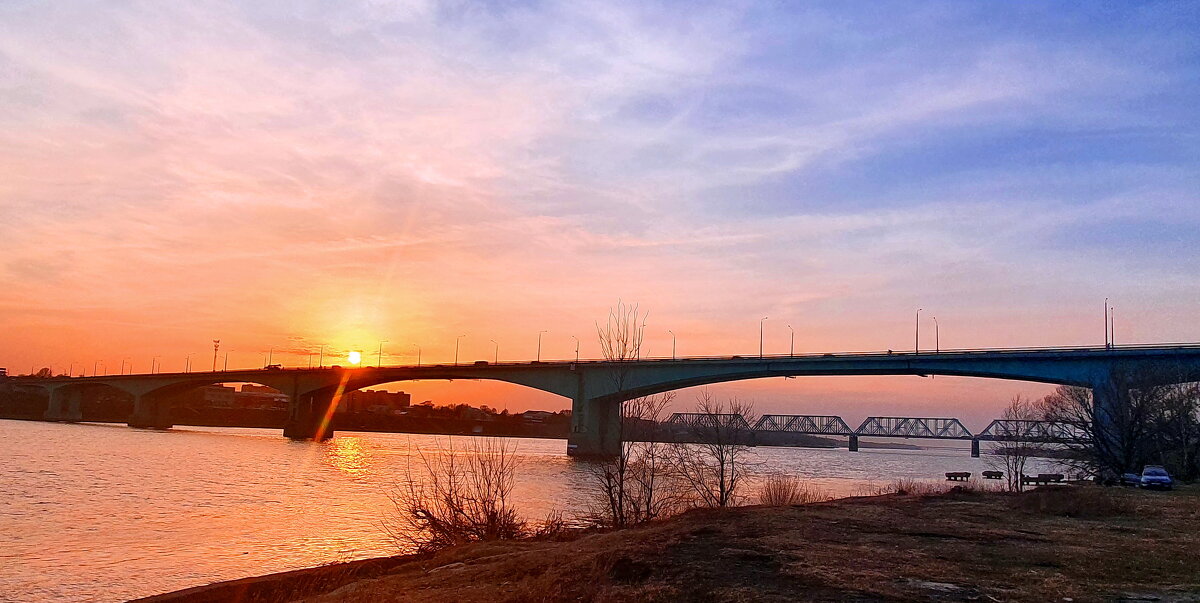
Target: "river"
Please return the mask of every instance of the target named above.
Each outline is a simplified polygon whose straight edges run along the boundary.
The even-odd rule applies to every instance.
[[[288,441],[276,430],[182,427],[167,431],[138,430],[119,425],[0,421],[0,601],[119,601],[213,582],[398,552],[380,527],[391,506],[387,492],[422,455],[436,455],[449,444],[446,436],[340,432],[324,443]],[[949,447],[917,450],[761,448],[751,451],[756,475],[775,470],[798,475],[835,496],[863,494],[902,478],[939,480],[946,471],[981,471],[988,468],[984,459],[971,459],[966,443],[953,442]],[[515,505],[529,518],[541,518],[553,511],[580,512],[588,500],[588,476],[580,463],[567,459],[563,440],[513,440],[521,464],[514,490]],[[462,445],[467,438],[456,438],[452,445]]]

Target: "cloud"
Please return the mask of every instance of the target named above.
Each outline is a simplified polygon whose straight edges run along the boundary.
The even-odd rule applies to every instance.
[[[300,337],[305,350],[322,342],[345,350],[387,338],[445,356],[457,334],[471,332],[467,347],[498,337],[514,356],[532,354],[532,333],[549,328],[548,350],[567,354],[615,299],[637,300],[654,311],[656,350],[673,327],[688,353],[735,353],[756,347],[757,316],[802,330],[806,349],[899,348],[909,341],[909,314],[920,305],[944,318],[953,346],[1085,343],[1095,339],[1086,307],[1102,296],[1129,300],[1131,339],[1197,339],[1180,321],[1195,297],[1197,118],[1191,104],[1197,42],[1177,25],[1196,21],[1195,10],[1140,6],[1106,18],[1088,8],[987,10],[957,5],[805,6],[560,3],[359,2],[239,3],[214,0],[179,6],[158,3],[6,5],[0,11],[0,320],[10,340],[0,359],[16,366],[101,352],[72,349],[71,341],[109,341],[98,349],[190,349],[219,336],[247,354]]]

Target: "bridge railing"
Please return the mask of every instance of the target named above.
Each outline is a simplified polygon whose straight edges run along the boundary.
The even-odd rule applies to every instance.
[[[1200,351],[1200,343],[1163,343],[1102,346],[1019,347],[993,348],[961,348],[919,351],[907,350],[846,351],[838,352],[789,354],[705,355],[681,357],[645,357],[619,361],[595,358],[536,361],[514,361],[492,362],[483,360],[463,363],[429,363],[376,366],[338,366],[342,370],[427,369],[506,367],[523,367],[553,365],[629,363],[659,363],[697,361],[760,360],[796,360],[907,357],[969,357],[985,354],[1073,353],[1084,352],[1112,353],[1146,351]],[[301,371],[334,370],[334,367],[292,367],[280,368],[252,367],[216,371],[216,373],[236,373],[266,371]],[[100,375],[105,379],[123,379],[144,377],[148,374]],[[213,372],[192,372],[154,373],[158,376],[177,376],[209,374]],[[30,375],[18,376],[9,374],[9,378],[43,380]]]

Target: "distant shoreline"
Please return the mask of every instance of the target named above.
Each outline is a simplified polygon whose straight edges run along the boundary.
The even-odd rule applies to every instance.
[[[334,432],[371,433],[385,433],[460,436],[507,437],[518,438],[567,440],[567,434],[550,433],[533,431],[471,431],[469,426],[457,425],[448,425],[441,429],[409,430],[399,430],[356,426],[352,428],[335,428]],[[794,443],[760,443],[755,447],[772,448],[846,448],[844,444],[833,439],[814,436],[795,435]],[[180,427],[201,427],[243,429],[282,429],[282,425],[256,423],[235,425],[219,422],[188,421],[175,423]],[[922,450],[935,449],[912,444],[872,441],[860,441],[860,447],[866,449]],[[33,417],[23,416],[0,415],[0,420],[9,420],[45,423],[57,423]],[[86,423],[112,425],[124,425],[125,421],[113,420],[97,420],[85,419],[76,423]]]

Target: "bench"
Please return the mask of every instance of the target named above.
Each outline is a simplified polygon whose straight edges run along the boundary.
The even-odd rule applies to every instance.
[[[969,472],[948,472],[945,474],[948,481],[968,481],[972,474]]]
[[[998,480],[1003,478],[1003,471],[998,471],[991,470],[989,471],[983,471],[982,475],[985,479]]]
[[[1039,474],[1035,476],[1022,475],[1021,482],[1024,485],[1045,485],[1062,483],[1064,479],[1064,474]]]

